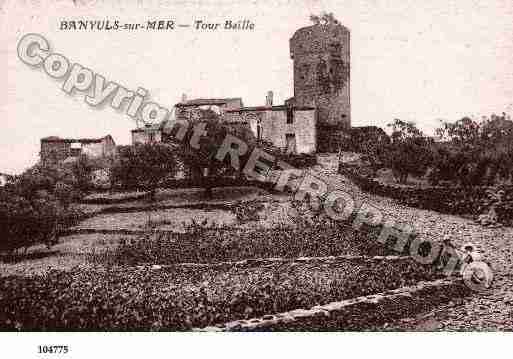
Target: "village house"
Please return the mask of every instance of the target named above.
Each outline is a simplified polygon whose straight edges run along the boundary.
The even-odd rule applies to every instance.
[[[154,143],[158,143],[163,141],[163,124],[147,124],[143,127],[135,129],[131,131],[132,145]]]
[[[186,94],[182,94],[182,102],[175,104],[175,118],[177,121],[188,120],[192,120],[196,119],[200,112],[199,109],[210,109],[222,116],[228,111],[238,109],[244,106],[243,105],[242,98],[202,98],[187,100]]]
[[[240,122],[248,124],[253,133],[258,141],[263,141],[267,142],[289,154],[305,154],[314,153],[317,147],[316,128],[316,112],[314,107],[308,106],[289,106],[285,105],[273,106],[273,92],[269,91],[266,97],[266,102],[265,106],[250,107],[243,107],[236,109],[226,111],[223,119],[229,123],[235,123]]]
[[[86,138],[78,139],[62,138],[55,136],[46,137],[41,139],[41,150],[40,154],[42,163],[47,163],[48,161],[57,162],[71,162],[77,159],[80,155],[84,155],[91,159],[106,159],[115,157],[116,153],[116,145],[111,135],[106,136],[101,138]]]
[[[210,99],[202,99],[186,100],[184,95],[181,102],[175,105],[175,121],[191,121],[199,118],[202,110],[210,109],[218,114],[223,124],[230,128],[246,127],[250,129],[257,140],[267,142],[287,153],[293,154],[314,153],[317,147],[316,126],[316,111],[314,107],[287,105],[273,106],[273,91],[268,91],[265,106],[243,107],[242,98]],[[149,124],[144,127],[132,130],[132,144],[155,143],[164,141],[165,135],[163,129],[166,123],[160,124]]]

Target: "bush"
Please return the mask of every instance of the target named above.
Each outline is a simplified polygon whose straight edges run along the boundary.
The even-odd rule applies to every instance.
[[[150,233],[135,240],[128,240],[122,244],[109,255],[107,260],[115,264],[125,265],[152,264],[174,264],[184,262],[209,263],[227,261],[234,261],[257,258],[279,257],[292,258],[308,256],[367,255],[381,255],[398,254],[376,240],[380,229],[362,227],[362,230],[356,230],[349,226],[334,222],[311,222],[292,227],[286,226],[268,229],[251,229],[205,228],[198,225],[187,228],[185,233]]]
[[[459,215],[472,215],[477,216],[488,213],[492,207],[497,214],[497,221],[506,224],[513,224],[513,186],[500,186],[496,187],[476,186],[449,186],[445,187],[439,186],[424,188],[407,188],[390,185],[386,185],[370,177],[363,176],[359,168],[340,164],[338,172],[350,178],[359,188],[370,193],[395,199],[404,204],[410,206],[437,211],[443,213]]]
[[[317,164],[317,158],[315,154],[288,154],[286,155],[282,155],[280,159],[284,162],[296,168],[302,168],[309,167],[313,166]]]
[[[8,187],[0,190],[0,243],[0,252],[12,252],[22,248],[26,251],[28,247],[41,243],[45,244],[49,247],[57,242],[59,231],[64,228],[77,223],[84,216],[81,212],[70,207],[71,203],[81,196],[67,180],[66,176],[51,176],[59,173],[57,169],[35,167],[20,176]]]
[[[112,169],[113,182],[118,182],[125,188],[141,188],[150,192],[150,199],[154,200],[156,189],[165,181],[166,177],[175,175],[177,170],[177,158],[176,147],[160,143],[151,143],[149,144],[137,144],[133,146],[123,146],[119,147],[119,157]]]

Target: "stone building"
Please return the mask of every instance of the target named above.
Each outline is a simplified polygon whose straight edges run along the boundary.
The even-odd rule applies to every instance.
[[[135,129],[131,131],[132,145],[138,144],[142,144],[155,143],[162,142],[163,132],[163,124],[148,124],[143,127]]]
[[[290,40],[290,55],[293,61],[294,96],[284,102],[288,105],[303,106],[313,106],[317,111],[317,132],[319,147],[318,151],[332,151],[337,149],[337,138],[345,138],[339,133],[351,129],[350,87],[350,30],[335,21],[330,21],[323,24],[319,23],[297,30]]]
[[[228,111],[241,108],[243,105],[242,98],[202,98],[187,100],[185,94],[183,94],[181,102],[175,105],[175,120],[191,120],[198,117],[201,109],[212,109],[221,116]]]
[[[227,126],[248,126],[258,140],[268,142],[286,152],[295,153],[334,152],[350,141],[351,118],[350,97],[350,31],[331,17],[323,21],[297,30],[290,40],[290,55],[294,64],[293,68],[294,96],[285,101],[285,105],[273,106],[273,95],[271,91],[267,94],[265,106],[244,107],[241,98],[200,98],[189,100],[183,95],[181,102],[175,105],[175,121],[185,121],[197,119],[201,114],[201,109],[210,109],[219,114]],[[132,131],[132,143],[162,142],[164,124],[149,126]]]
[[[41,140],[41,149],[40,156],[43,163],[50,161],[56,162],[67,161],[71,161],[77,158],[81,155],[85,155],[89,158],[94,159],[98,159],[113,158],[116,154],[116,145],[111,135],[104,136],[106,137],[98,138],[68,139],[54,136],[43,138]]]
[[[229,110],[237,109],[242,107],[242,98],[220,98],[212,99],[206,98],[187,100],[185,94],[183,94],[181,102],[176,104],[174,108],[175,112],[175,120],[187,121],[199,118],[201,110],[209,109],[213,110],[222,117]],[[168,135],[165,130],[166,126],[173,123],[168,120],[158,124],[147,124],[144,126],[131,131],[132,145],[139,144],[166,142],[166,136]]]
[[[316,140],[316,129],[315,108],[306,106],[274,106],[272,102],[273,95],[271,91],[267,94],[265,106],[249,107],[242,107],[238,109],[228,110],[224,115],[224,120],[230,124],[239,122],[246,123],[252,131],[258,141],[265,141],[282,150],[287,153],[293,154],[310,153],[315,153],[317,144]]]

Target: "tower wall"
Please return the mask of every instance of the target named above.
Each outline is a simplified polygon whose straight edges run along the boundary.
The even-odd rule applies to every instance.
[[[323,134],[322,127],[351,128],[350,95],[350,31],[340,24],[318,24],[297,30],[290,40],[290,53],[294,63],[294,104],[301,106],[314,106],[317,110],[317,117],[319,129],[319,137]]]

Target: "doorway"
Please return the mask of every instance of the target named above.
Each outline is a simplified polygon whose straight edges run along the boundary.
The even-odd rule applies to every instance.
[[[287,154],[296,154],[296,139],[295,134],[286,134],[286,148],[285,150]]]

